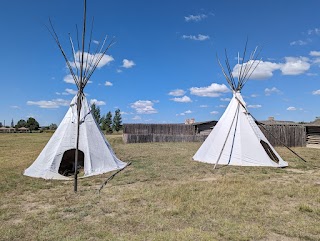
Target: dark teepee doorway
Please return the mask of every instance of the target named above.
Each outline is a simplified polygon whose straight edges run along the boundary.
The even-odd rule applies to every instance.
[[[74,175],[76,169],[75,168],[75,164],[74,160],[75,160],[76,149],[70,149],[66,151],[65,151],[62,158],[58,172],[60,172],[58,173],[65,176],[69,176]],[[77,171],[83,168],[84,166],[84,153],[80,150],[78,150],[78,163]]]

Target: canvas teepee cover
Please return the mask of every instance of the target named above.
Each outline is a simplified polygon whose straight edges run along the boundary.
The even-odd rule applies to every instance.
[[[214,128],[194,156],[193,159],[197,161],[215,164],[227,165],[248,166],[261,166],[284,167],[289,165],[280,156],[271,145],[255,122],[254,119],[248,111],[240,92],[243,87],[259,63],[253,60],[256,50],[251,55],[247,63],[238,64],[236,72],[232,72],[227,58],[226,63],[228,70],[229,76],[224,70],[219,60],[219,63],[229,85],[233,92],[233,96],[227,108]],[[233,79],[233,73],[238,74],[238,83]],[[244,62],[245,51],[243,59]]]
[[[208,163],[226,165],[251,166],[264,166],[283,167],[288,165],[278,154],[268,141],[255,122],[251,115],[247,112],[245,103],[242,98],[240,92],[234,92],[233,97],[224,113],[205,141],[193,157],[194,160]]]
[[[76,105],[77,99],[76,95],[71,102],[69,109],[58,128],[33,164],[29,168],[25,170],[24,175],[34,177],[38,177],[46,179],[70,179],[69,177],[62,175],[64,171],[62,167],[74,163],[74,158],[76,142],[77,124],[77,109]],[[85,177],[99,174],[123,168],[127,165],[117,158],[110,145],[101,132],[95,121],[95,120],[91,113],[85,96],[83,96],[80,117],[79,156],[80,160],[79,164],[83,164]]]

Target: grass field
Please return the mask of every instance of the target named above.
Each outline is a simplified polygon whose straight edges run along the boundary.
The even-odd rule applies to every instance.
[[[122,144],[121,136],[108,136],[109,141],[120,159],[128,162],[132,160],[132,165],[119,174],[98,194],[97,190],[110,173],[80,180],[78,194],[73,193],[73,183],[69,181],[51,181],[26,177],[21,174],[36,158],[50,137],[50,134],[0,134],[0,240],[215,240],[320,240],[320,149],[295,148],[294,150],[309,162],[304,163],[283,148],[276,148],[282,157],[289,163],[289,167],[283,169],[242,167],[223,167],[213,171],[213,166],[191,161],[193,155],[199,147],[201,143],[166,143]]]

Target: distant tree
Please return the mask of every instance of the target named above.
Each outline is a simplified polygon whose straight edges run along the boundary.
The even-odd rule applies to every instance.
[[[56,130],[57,129],[57,125],[53,123],[49,125],[49,129],[52,130]]]
[[[91,112],[97,123],[98,124],[102,123],[101,122],[100,109],[98,105],[97,107],[95,103],[92,103],[91,106]]]
[[[3,127],[3,125],[1,121],[0,123],[0,127]]]
[[[112,122],[112,114],[110,110],[106,115],[105,118],[105,130],[107,134],[111,134],[113,133]]]
[[[14,122],[12,118],[11,125],[12,129],[14,126]]]
[[[22,119],[18,121],[15,127],[17,130],[17,128],[26,127],[27,123],[25,120]]]
[[[113,129],[117,132],[122,129],[122,119],[120,111],[120,109],[117,109],[115,112],[115,114],[113,118],[113,126],[112,124]]]
[[[26,127],[30,129],[30,131],[37,130],[39,129],[39,124],[33,117],[29,117],[29,118],[26,123]]]

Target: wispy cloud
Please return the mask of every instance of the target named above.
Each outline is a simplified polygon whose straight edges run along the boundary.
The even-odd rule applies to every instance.
[[[298,40],[290,42],[291,47],[292,46],[296,45],[301,46],[306,45],[309,43],[307,41],[301,40]]]
[[[320,35],[320,28],[316,28],[312,29],[309,29],[308,31],[308,35]]]
[[[190,88],[190,93],[193,95],[204,97],[218,97],[222,95],[224,93],[226,93],[230,91],[227,87],[226,85],[222,84],[213,83],[209,86],[205,87],[194,87]]]
[[[210,114],[215,115],[219,113],[218,111],[211,111]]]
[[[228,102],[232,100],[229,98],[220,98],[221,102],[222,101]]]
[[[271,87],[273,88],[266,88],[264,91],[266,96],[270,96],[272,94],[279,94],[282,92],[280,90],[275,87]]]
[[[50,109],[55,108],[59,108],[61,106],[68,106],[70,102],[70,100],[60,99],[55,99],[51,100],[47,100],[49,101],[44,100],[38,101],[27,101],[27,105],[34,105],[39,107],[42,108]]]
[[[181,113],[175,115],[177,116],[185,116],[183,115],[194,113],[190,110],[188,110]]]
[[[175,89],[177,90],[173,90],[168,93],[168,95],[175,96],[183,96],[186,92],[184,90],[180,89]]]
[[[176,97],[169,100],[171,100],[177,102],[185,103],[192,102],[191,98],[187,96],[182,96],[184,97]]]
[[[184,18],[186,22],[193,22],[191,21],[195,22],[198,22],[208,17],[209,16],[205,14],[191,15],[193,14],[186,16]]]
[[[198,107],[203,108],[208,108],[208,105],[201,105]]]
[[[256,105],[249,105],[246,107],[251,108],[260,108],[263,106],[258,104]]]
[[[90,101],[90,105],[94,104],[98,106],[106,105],[107,104],[103,101],[100,101],[96,99],[91,99]]]
[[[134,120],[141,120],[142,118],[140,116],[136,115],[131,119]]]
[[[14,105],[9,107],[12,107],[10,108],[17,109],[22,109],[18,106]]]
[[[154,104],[152,101],[148,100],[139,100],[131,104],[131,108],[135,109],[135,111],[139,114],[150,114],[157,113],[157,111],[154,107],[153,108]]]
[[[107,86],[113,86],[113,84],[111,82],[107,81],[106,81],[104,85]]]
[[[126,59],[123,59],[123,63],[122,67],[125,68],[131,68],[136,65],[134,62],[134,61]]]
[[[198,34],[197,36],[195,35],[184,35],[183,34],[182,39],[186,39],[198,41],[204,41],[209,39],[211,38],[207,35]]]
[[[295,107],[291,107],[293,106],[289,107],[286,109],[289,111],[296,111],[298,109]]]

